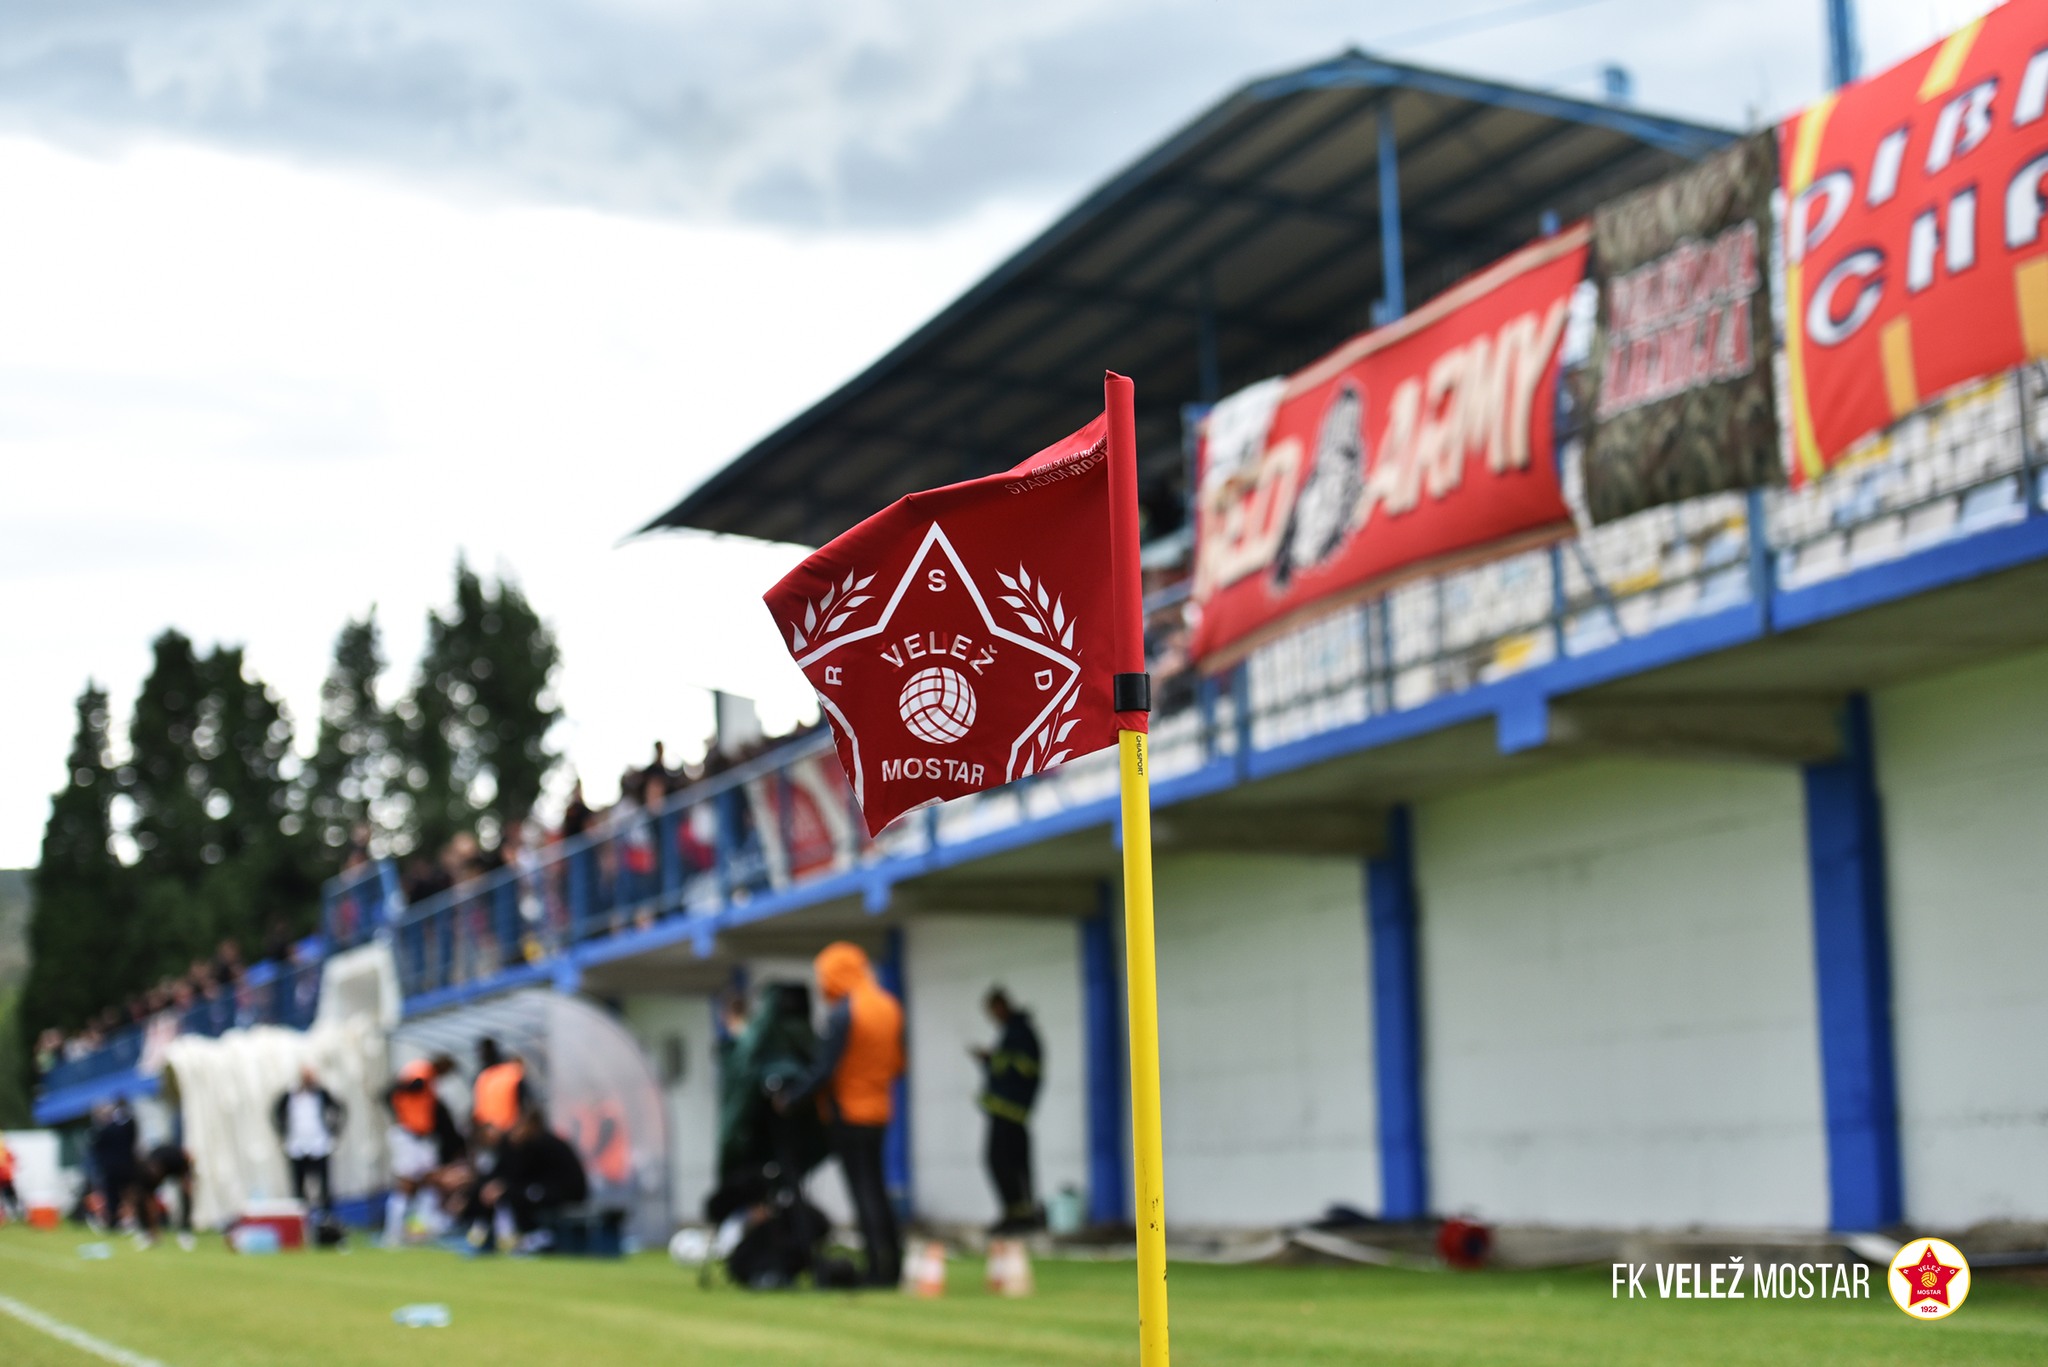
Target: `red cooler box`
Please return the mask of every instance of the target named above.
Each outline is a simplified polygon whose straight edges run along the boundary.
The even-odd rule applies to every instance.
[[[307,1223],[305,1207],[300,1202],[289,1200],[262,1200],[250,1202],[228,1233],[230,1246],[243,1252],[243,1240],[253,1235],[248,1251],[257,1251],[274,1239],[274,1248],[281,1250],[303,1249],[307,1243]],[[270,1231],[270,1238],[265,1238],[259,1231]]]

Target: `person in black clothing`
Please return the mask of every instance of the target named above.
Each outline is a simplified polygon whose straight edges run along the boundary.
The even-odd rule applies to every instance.
[[[978,1102],[987,1117],[985,1161],[1002,1214],[991,1232],[1011,1235],[1041,1226],[1042,1216],[1034,1196],[1029,1119],[1040,1085],[1042,1069],[1041,1044],[1029,1013],[1015,1005],[1001,986],[992,987],[984,1000],[984,1010],[1001,1031],[995,1050],[976,1048],[971,1051],[983,1069],[984,1083]]]
[[[192,1234],[192,1204],[195,1173],[191,1155],[177,1143],[164,1143],[152,1149],[142,1162],[141,1179],[144,1190],[152,1197],[165,1182],[172,1182],[176,1185],[178,1205],[176,1227],[182,1244],[188,1245]],[[152,1202],[146,1202],[150,1207],[150,1218],[153,1224],[155,1214]]]
[[[310,1207],[331,1218],[333,1205],[330,1160],[346,1118],[346,1109],[321,1085],[311,1065],[302,1068],[299,1085],[277,1097],[272,1116],[273,1126],[282,1143],[290,1166],[293,1197],[302,1202],[307,1201],[308,1186],[318,1185],[318,1204]]]
[[[102,1221],[107,1229],[119,1228],[124,1203],[140,1208],[137,1159],[138,1137],[137,1123],[125,1097],[118,1097],[98,1118],[90,1134],[89,1147],[102,1203]]]
[[[522,1252],[542,1251],[551,1243],[543,1224],[552,1215],[588,1199],[589,1189],[585,1168],[574,1147],[547,1127],[543,1111],[537,1105],[523,1111],[505,1139],[495,1173],[481,1188],[480,1199],[487,1208],[508,1210],[521,1237],[519,1247]]]

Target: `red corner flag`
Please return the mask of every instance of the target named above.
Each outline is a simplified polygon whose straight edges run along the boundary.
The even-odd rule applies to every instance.
[[[1117,729],[1144,730],[1144,700],[1126,683],[1119,698],[1113,675],[1143,675],[1143,656],[1130,381],[1110,375],[1104,415],[1007,472],[906,496],[829,542],[764,595],[781,637],[816,691],[871,835],[912,808],[1003,784],[1117,744]]]

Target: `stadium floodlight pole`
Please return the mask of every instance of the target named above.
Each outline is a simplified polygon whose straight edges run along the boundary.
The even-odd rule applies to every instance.
[[[1115,628],[1112,691],[1118,727],[1126,936],[1129,1054],[1141,1367],[1167,1367],[1169,1360],[1159,1048],[1147,735],[1151,683],[1145,670],[1133,383],[1112,371],[1105,378],[1110,500],[1110,560]]]

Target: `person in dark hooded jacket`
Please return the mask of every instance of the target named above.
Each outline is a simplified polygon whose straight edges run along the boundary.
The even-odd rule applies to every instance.
[[[1014,1004],[1001,986],[991,987],[984,1000],[985,1011],[1002,1032],[994,1050],[978,1048],[971,1051],[983,1069],[984,1083],[978,1102],[987,1118],[985,1161],[1002,1212],[991,1233],[1012,1234],[1036,1228],[1043,1222],[1034,1194],[1029,1122],[1041,1082],[1042,1056],[1040,1041],[1029,1013]]]
[[[757,1176],[772,1163],[799,1180],[822,1161],[828,1150],[823,1125],[814,1108],[779,1114],[770,1098],[797,1085],[812,1071],[819,1045],[811,1024],[811,995],[805,984],[779,983],[764,987],[758,1008],[749,1020],[736,1007],[728,1013],[726,1037],[720,1043],[720,1099],[718,1169],[720,1183]]]

